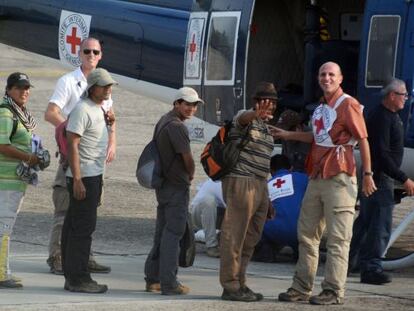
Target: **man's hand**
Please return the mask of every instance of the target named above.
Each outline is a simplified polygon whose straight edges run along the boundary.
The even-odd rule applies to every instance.
[[[374,193],[377,189],[377,188],[373,179],[371,175],[364,175],[363,178],[362,187],[362,191],[364,195],[368,197]]]
[[[106,119],[106,122],[108,126],[112,126],[116,119],[115,116],[115,112],[114,114],[113,110],[109,110],[105,115]]]
[[[82,180],[74,180],[73,183],[73,194],[75,199],[81,201],[79,200],[84,200],[86,197],[86,190]]]
[[[289,133],[289,132],[280,128],[274,126],[268,125],[268,128],[270,133],[275,139],[279,139],[286,140]]]
[[[266,219],[269,220],[274,219],[274,218],[276,215],[275,209],[274,209],[270,200],[269,199],[268,209]]]
[[[273,119],[274,105],[271,99],[263,99],[257,102],[256,101],[255,109],[256,117],[266,121]]]
[[[403,185],[406,191],[406,194],[409,196],[413,196],[414,194],[414,182],[410,179],[408,178],[404,183]]]
[[[107,148],[106,157],[106,163],[108,164],[112,162],[115,158],[116,152],[116,145],[114,144],[109,143]]]
[[[28,156],[27,164],[31,167],[35,166],[40,163],[40,160],[35,153],[30,153]]]

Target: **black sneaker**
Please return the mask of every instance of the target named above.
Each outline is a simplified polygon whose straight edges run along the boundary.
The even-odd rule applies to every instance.
[[[246,286],[244,286],[240,288],[241,292],[246,295],[250,295],[255,297],[257,302],[263,300],[264,296],[260,293],[253,292],[251,289]]]
[[[0,281],[0,288],[6,289],[4,288],[14,289],[21,288],[23,287],[22,282],[12,278],[6,280]]]
[[[323,290],[319,295],[313,296],[309,299],[309,303],[315,305],[326,305],[343,304],[343,298],[337,296],[337,295],[334,291],[330,290]]]
[[[83,282],[78,285],[71,285],[69,282],[65,281],[64,289],[72,292],[87,293],[105,293],[108,289],[107,285],[103,284],[99,284],[95,281]]]
[[[223,300],[232,301],[251,302],[257,301],[257,299],[255,295],[253,294],[245,293],[244,294],[240,288],[238,291],[233,292],[227,291],[229,290],[224,289],[221,298]]]
[[[304,294],[292,288],[289,288],[286,292],[279,294],[278,299],[279,301],[288,302],[307,301],[309,301],[310,295]]]
[[[111,268],[110,266],[106,266],[98,263],[94,260],[89,260],[88,263],[88,271],[91,273],[109,273],[111,272]]]
[[[361,273],[361,275],[360,282],[363,283],[375,285],[381,285],[392,282],[392,277],[388,274],[383,272],[367,271],[369,272],[365,272]]]

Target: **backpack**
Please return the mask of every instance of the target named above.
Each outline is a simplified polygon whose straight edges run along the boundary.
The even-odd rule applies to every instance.
[[[157,189],[161,187],[164,178],[163,177],[161,161],[159,151],[155,140],[153,139],[146,145],[144,149],[139,158],[136,170],[136,176],[139,184],[144,187],[150,189]]]
[[[18,125],[18,117],[15,112],[11,107],[10,105],[4,104],[0,104],[0,108],[5,108],[9,110],[13,115],[13,126],[12,131],[9,137],[10,141],[15,133],[16,133]]]
[[[229,136],[229,134],[234,125],[232,121],[225,121],[224,125],[220,127],[216,135],[205,146],[200,158],[200,161],[206,174],[214,181],[219,180],[229,173],[238,161],[241,150],[245,147],[249,140],[248,138],[250,126],[247,127],[243,136],[236,139]]]
[[[60,155],[60,161],[59,159],[60,164],[62,164],[65,170],[68,166],[68,148],[67,143],[66,128],[68,123],[68,119],[65,120],[65,121],[58,125],[55,129],[55,138],[58,148],[58,152],[56,156]]]
[[[195,242],[194,231],[191,219],[192,218],[188,216],[187,218],[186,227],[184,235],[181,239],[179,244],[180,246],[180,250],[178,260],[178,265],[181,267],[190,267],[193,265],[196,253],[196,246]]]
[[[157,137],[164,127],[168,125],[172,121],[168,122],[158,131],[155,128],[153,139],[146,145],[139,158],[137,165],[136,172],[136,176],[139,184],[144,187],[150,189],[157,189],[161,187],[164,180],[164,177],[162,168],[162,164],[159,151],[157,146],[156,139]]]

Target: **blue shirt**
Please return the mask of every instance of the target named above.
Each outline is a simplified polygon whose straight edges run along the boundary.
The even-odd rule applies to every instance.
[[[275,210],[276,214],[275,218],[266,222],[263,231],[263,236],[270,242],[283,246],[287,245],[296,248],[297,246],[297,224],[303,197],[304,197],[308,182],[308,177],[306,174],[298,172],[291,172],[285,169],[281,169],[275,173],[269,181],[267,185],[274,186],[281,183],[277,182],[280,177],[286,177],[291,176],[293,188],[293,194],[290,194],[276,198],[272,200],[272,205]]]

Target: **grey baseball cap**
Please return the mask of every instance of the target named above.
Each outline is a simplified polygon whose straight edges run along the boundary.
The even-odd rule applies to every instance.
[[[118,84],[111,76],[108,71],[102,68],[96,68],[89,74],[87,78],[87,82],[88,86],[87,87],[87,92],[93,85],[104,86]]]

